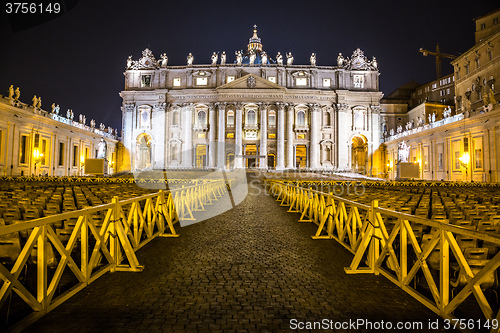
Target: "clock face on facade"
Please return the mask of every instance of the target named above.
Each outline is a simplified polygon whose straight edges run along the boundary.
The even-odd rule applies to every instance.
[[[360,59],[356,59],[354,62],[354,64],[353,64],[355,68],[361,68],[363,64],[361,60]]]

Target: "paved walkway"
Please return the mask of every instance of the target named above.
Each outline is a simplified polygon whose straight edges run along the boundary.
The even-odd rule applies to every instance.
[[[352,254],[332,240],[312,240],[310,236],[315,233],[315,224],[297,223],[298,215],[289,213],[261,189],[256,179],[248,179],[253,182],[248,197],[236,208],[209,220],[178,229],[181,235],[178,239],[157,238],[138,252],[138,260],[146,266],[142,273],[119,272],[106,274],[30,327],[27,332],[149,332],[153,331],[174,332],[275,332],[294,331],[293,318],[302,321],[319,321],[325,318],[334,322],[364,319],[377,323],[390,321],[394,326],[399,321],[409,322],[422,321],[426,332],[429,319],[436,320],[436,315],[381,276],[367,275],[346,275],[343,270],[352,261]],[[352,328],[335,332],[359,332]],[[392,332],[406,332],[412,330],[392,330]]]

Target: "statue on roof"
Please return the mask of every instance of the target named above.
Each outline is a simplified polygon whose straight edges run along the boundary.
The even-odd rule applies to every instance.
[[[224,50],[221,55],[221,65],[225,65],[226,63],[226,54]]]
[[[10,103],[12,106],[12,101],[14,94],[14,89],[12,84],[9,88],[8,93],[9,104]]]
[[[90,124],[90,126],[93,130],[95,127],[95,125],[96,123],[94,119],[91,119]]]
[[[37,107],[40,111],[42,103],[41,97],[39,97],[37,103]]]
[[[489,97],[490,103],[494,106],[496,104],[496,100],[494,95],[495,95],[492,89],[491,88],[490,86]]]
[[[249,64],[252,65],[255,63],[256,58],[256,54],[254,50],[252,50],[254,49],[250,50],[249,59]]]
[[[310,60],[311,66],[316,66],[316,54],[314,53],[312,53],[310,57]]]
[[[211,57],[212,62],[212,66],[215,66],[217,64],[218,56],[216,52],[213,52],[212,56]]]
[[[133,62],[132,57],[131,55],[130,55],[127,60],[127,69],[130,69],[132,65]]]
[[[35,110],[38,102],[38,99],[36,95],[34,95],[34,97],[32,99],[32,106]]]
[[[191,54],[193,53],[189,53],[189,55],[187,57],[187,64],[188,66],[192,66],[194,59],[193,55]]]
[[[57,115],[59,115],[60,110],[60,106],[58,105],[57,104],[54,110],[54,113]]]
[[[343,67],[344,63],[344,58],[342,54],[343,53],[339,53],[338,57],[337,58],[338,67]]]
[[[261,55],[261,59],[262,65],[267,65],[268,61],[267,53],[264,51],[262,51]]]
[[[236,61],[238,66],[240,66],[242,63],[242,53],[241,51],[237,51],[235,52],[236,56]]]
[[[51,113],[55,114],[53,113],[55,113],[56,106],[54,102],[51,106]]]
[[[281,54],[280,53],[279,51],[276,57],[276,60],[278,65],[281,66],[283,65],[283,58]]]
[[[291,52],[288,52],[287,56],[286,54],[287,60],[287,65],[290,66],[293,64],[294,57],[292,56]]]
[[[105,142],[104,138],[101,138],[101,139],[97,146],[98,147],[97,158],[100,159],[106,159],[107,145],[106,140]]]
[[[15,91],[14,102],[17,103],[19,101],[20,93],[19,87],[17,87]]]
[[[375,56],[373,56],[372,64],[373,68],[378,69],[378,64]]]
[[[160,57],[161,57],[161,59],[160,63],[162,68],[165,68],[166,67],[168,62],[168,58],[166,54],[167,53],[163,53]]]

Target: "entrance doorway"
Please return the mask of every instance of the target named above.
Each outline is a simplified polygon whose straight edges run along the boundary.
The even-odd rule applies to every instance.
[[[196,166],[197,168],[201,168],[206,167],[207,147],[206,145],[197,145],[196,148]]]
[[[353,171],[363,174],[366,174],[367,170],[368,150],[367,139],[361,135],[357,135],[352,138],[351,147],[351,167]]]
[[[296,164],[296,168],[306,168],[307,166],[307,149],[305,145],[297,145],[295,148],[295,154]]]
[[[268,169],[269,168],[275,168],[275,155],[273,154],[269,154],[267,160]]]
[[[255,157],[247,156],[250,155],[257,155],[257,148],[255,144],[250,144],[252,145],[246,145],[245,150],[245,155],[247,155],[246,161],[246,167],[249,168],[255,168],[257,165],[257,160]]]

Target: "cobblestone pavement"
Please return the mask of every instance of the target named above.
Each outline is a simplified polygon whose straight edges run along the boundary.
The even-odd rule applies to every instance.
[[[30,327],[29,332],[206,332],[293,332],[293,319],[300,321],[318,321],[326,319],[336,322],[363,319],[376,323],[391,321],[394,326],[398,322],[422,322],[424,329],[415,331],[428,331],[428,321],[439,319],[436,315],[380,275],[345,275],[343,268],[350,265],[353,255],[333,240],[312,240],[310,236],[315,232],[315,224],[297,223],[299,215],[286,212],[286,207],[280,207],[272,197],[266,195],[257,179],[250,178],[250,192],[246,199],[235,208],[209,220],[182,228],[178,224],[179,238],[158,238],[138,251],[138,260],[146,267],[141,273],[119,272],[106,274]],[[351,328],[334,330],[338,332],[370,332],[374,329],[355,330]],[[401,332],[410,330],[391,330]]]

